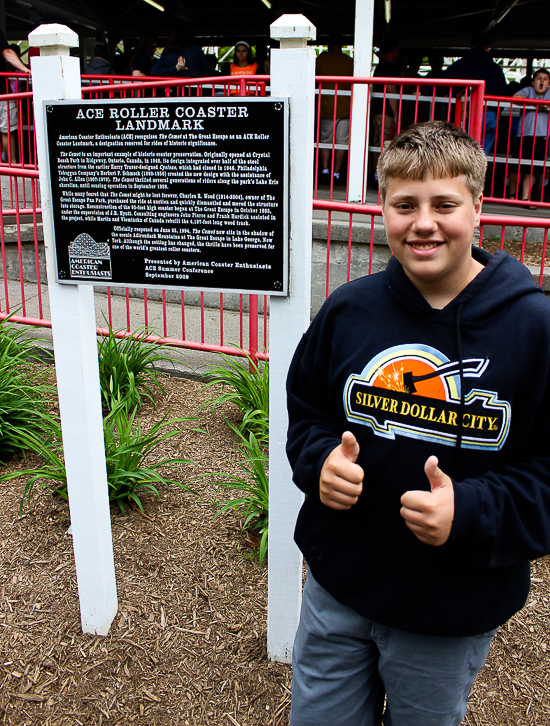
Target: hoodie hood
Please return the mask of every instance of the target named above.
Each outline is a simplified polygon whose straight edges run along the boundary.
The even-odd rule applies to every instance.
[[[499,250],[494,255],[480,248],[473,246],[471,255],[485,267],[445,308],[438,310],[431,307],[406,275],[401,265],[395,257],[391,257],[387,268],[390,294],[400,304],[408,308],[412,306],[418,315],[436,318],[454,324],[457,308],[462,307],[461,319],[463,324],[483,322],[520,298],[531,295],[543,295],[542,289],[533,282],[532,276],[528,269],[507,253]]]

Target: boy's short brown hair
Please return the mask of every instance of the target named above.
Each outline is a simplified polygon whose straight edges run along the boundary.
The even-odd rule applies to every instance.
[[[466,183],[475,201],[483,191],[487,166],[487,160],[481,145],[468,134],[450,122],[442,121],[430,121],[414,124],[391,141],[380,157],[377,167],[378,179],[382,199],[384,202],[390,179],[395,178],[422,181],[429,172],[436,178],[452,178],[462,175],[466,176]]]

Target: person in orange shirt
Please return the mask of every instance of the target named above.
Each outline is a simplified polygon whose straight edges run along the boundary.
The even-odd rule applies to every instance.
[[[255,75],[257,71],[257,64],[253,59],[251,46],[245,41],[240,41],[235,45],[234,59],[231,65],[230,70],[231,75]]]
[[[256,75],[258,66],[253,58],[251,46],[245,41],[240,41],[235,45],[234,58],[230,66],[230,76],[239,76]],[[239,89],[234,87],[230,95],[239,95]],[[247,95],[255,95],[253,90],[249,90]]]

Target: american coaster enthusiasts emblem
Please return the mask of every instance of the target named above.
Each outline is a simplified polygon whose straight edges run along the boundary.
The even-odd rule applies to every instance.
[[[497,392],[474,387],[467,391],[467,386],[471,379],[480,380],[491,362],[486,358],[470,358],[462,360],[465,391],[463,411],[460,415],[460,362],[450,360],[435,348],[419,344],[408,344],[389,348],[372,359],[359,374],[353,374],[348,378],[344,390],[344,404],[347,420],[371,427],[376,436],[393,439],[398,435],[454,446],[459,428],[459,415],[462,416],[462,448],[499,450],[506,440],[510,425],[511,407],[508,402],[499,400]]]
[[[74,241],[69,244],[68,250],[70,266],[70,278],[103,279],[112,279],[111,262],[111,252],[109,244],[96,242],[88,233],[82,233],[77,236]]]

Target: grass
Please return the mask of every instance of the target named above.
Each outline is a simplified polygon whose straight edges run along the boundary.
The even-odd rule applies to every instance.
[[[16,453],[27,448],[27,436],[31,438],[43,438],[43,430],[48,418],[45,402],[55,396],[55,388],[47,382],[48,371],[34,365],[40,358],[40,349],[25,336],[25,332],[6,318],[0,322],[0,463],[5,463]]]
[[[117,503],[123,515],[126,502],[135,503],[143,513],[140,494],[148,492],[160,496],[157,486],[161,485],[167,487],[171,484],[194,493],[191,489],[176,479],[164,476],[160,471],[164,467],[177,464],[193,464],[189,460],[181,458],[169,458],[147,464],[146,460],[148,455],[152,454],[160,442],[178,435],[180,431],[170,427],[179,422],[192,420],[184,418],[162,419],[145,432],[136,418],[137,408],[127,417],[124,405],[120,405],[109,414],[104,421],[105,448],[109,494],[110,501]]]

